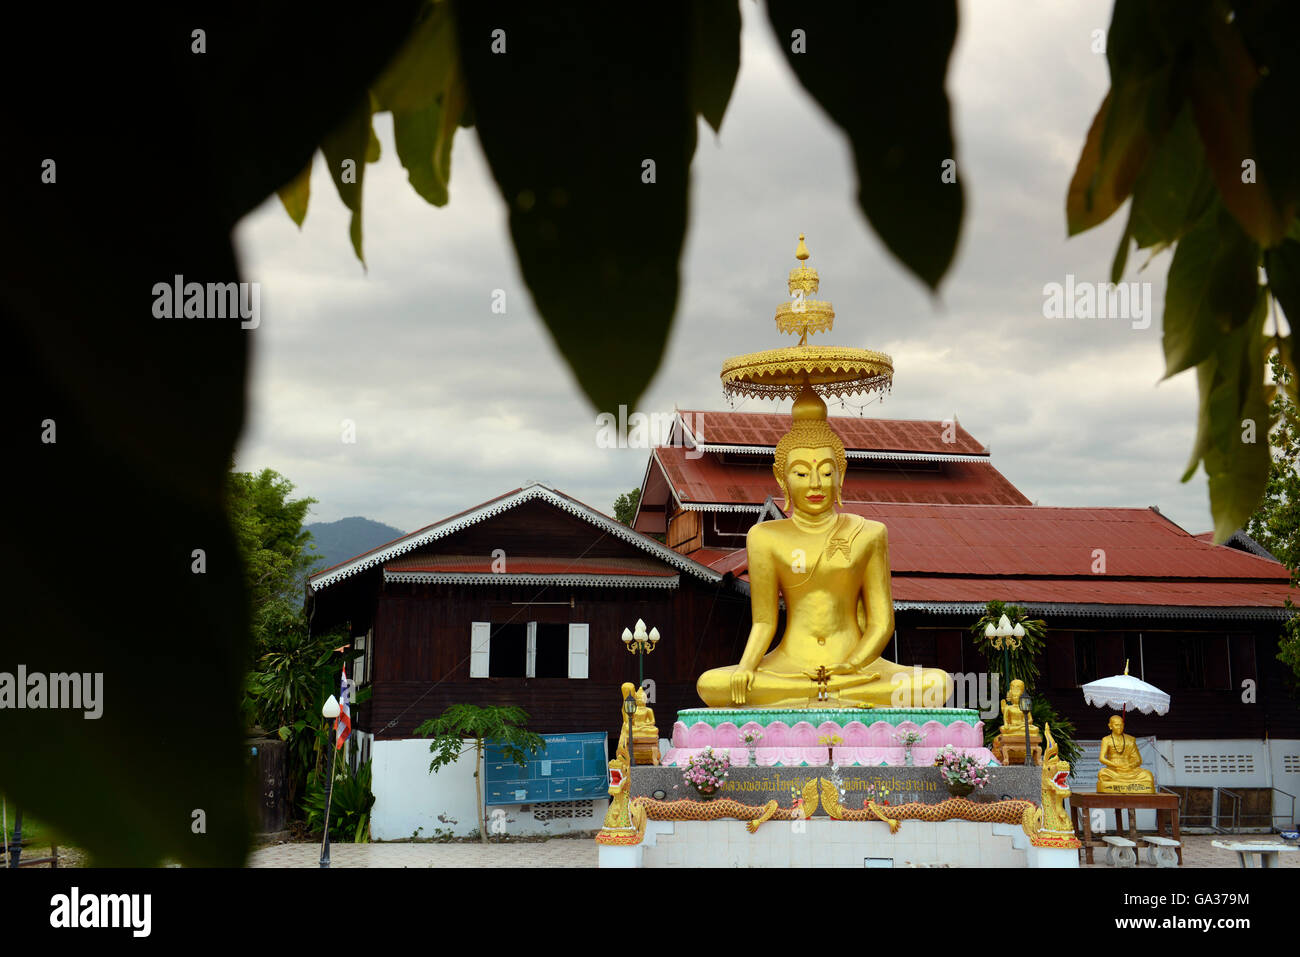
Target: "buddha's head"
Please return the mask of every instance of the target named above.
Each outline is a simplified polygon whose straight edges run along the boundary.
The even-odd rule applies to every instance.
[[[1111,733],[1118,735],[1123,733],[1125,725],[1124,720],[1120,715],[1112,715],[1108,722],[1108,727]]]
[[[826,404],[809,388],[805,388],[792,409],[792,426],[776,445],[773,473],[784,497],[783,510],[789,512],[792,502],[796,510],[809,515],[819,515],[832,510],[834,505],[842,505],[842,487],[847,467],[847,459],[842,441],[826,422]]]
[[[1006,700],[1018,707],[1019,700],[1024,692],[1025,688],[1024,682],[1020,679],[1013,679],[1009,686]]]

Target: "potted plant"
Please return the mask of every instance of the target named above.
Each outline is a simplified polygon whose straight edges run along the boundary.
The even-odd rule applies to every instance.
[[[905,766],[914,766],[912,748],[923,743],[926,735],[918,730],[905,729],[895,733],[893,737],[905,750]]]
[[[695,789],[700,796],[706,800],[714,796],[725,783],[729,774],[730,760],[728,751],[716,752],[710,746],[691,758],[683,772],[683,780]]]
[[[751,766],[757,764],[755,749],[758,743],[764,737],[761,731],[749,731],[742,735],[742,739],[746,746],[748,753],[748,758],[747,763]]]
[[[935,765],[940,768],[950,794],[956,797],[964,797],[976,790],[981,789],[989,783],[990,777],[988,769],[978,764],[976,758],[970,754],[959,752],[950,745],[946,745],[936,758]]]

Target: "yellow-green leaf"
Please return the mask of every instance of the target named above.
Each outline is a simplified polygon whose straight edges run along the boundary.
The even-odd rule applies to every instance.
[[[371,123],[371,101],[368,95],[359,100],[343,122],[322,141],[321,148],[340,197],[351,212],[350,237],[356,256],[364,264],[361,217],[362,209],[362,188],[367,157],[374,134]]]
[[[310,194],[311,160],[301,173],[283,187],[279,189],[277,193],[286,211],[294,223],[301,229],[307,211]]]

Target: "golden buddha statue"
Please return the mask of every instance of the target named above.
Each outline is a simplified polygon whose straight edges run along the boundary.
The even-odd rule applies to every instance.
[[[656,765],[660,764],[659,734],[653,710],[647,706],[648,696],[644,688],[637,688],[634,693],[636,704],[636,710],[632,718],[632,737],[636,762],[640,764],[652,764]],[[627,683],[623,687],[631,689],[631,684]]]
[[[1019,701],[1026,689],[1022,679],[1013,679],[1010,683],[1006,697],[1001,703],[1003,722],[991,746],[994,754],[1004,764],[1016,763],[1016,754],[1022,761],[1025,755],[1026,739],[1026,714],[1020,710]],[[1029,734],[1029,746],[1035,764],[1040,763],[1042,756],[1042,739],[1037,726],[1030,721],[1028,726]]]
[[[1001,705],[1003,722],[999,732],[1000,736],[1007,738],[1013,738],[1023,742],[1025,735],[1026,715],[1020,710],[1019,701],[1025,690],[1024,682],[1020,679],[1013,679],[1009,686],[1007,695]],[[1029,730],[1031,743],[1042,742],[1038,727],[1030,721]]]
[[[754,525],[746,536],[753,626],[739,664],[705,672],[696,684],[699,695],[709,707],[943,707],[951,688],[951,677],[942,670],[909,668],[880,657],[895,633],[886,526],[836,509],[848,464],[843,443],[826,421],[826,404],[807,384],[792,409],[793,425],[777,444],[773,471],[790,518]],[[785,597],[786,629],[776,649],[768,651],[776,636],[780,595]]]
[[[1124,732],[1124,719],[1119,715],[1112,715],[1108,723],[1110,734],[1103,738],[1100,747],[1099,760],[1103,766],[1099,772],[1096,788],[1097,793],[1155,793],[1155,784],[1152,772],[1143,768],[1136,740],[1133,736]]]

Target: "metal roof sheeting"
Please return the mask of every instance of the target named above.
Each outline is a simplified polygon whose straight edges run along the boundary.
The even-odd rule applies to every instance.
[[[952,454],[987,454],[985,447],[960,425],[937,420],[898,420],[828,415],[828,421],[849,450],[866,450]],[[773,447],[790,427],[790,413],[772,413],[680,410],[679,414],[698,442],[706,444]],[[954,441],[944,442],[945,431],[950,431]]]

